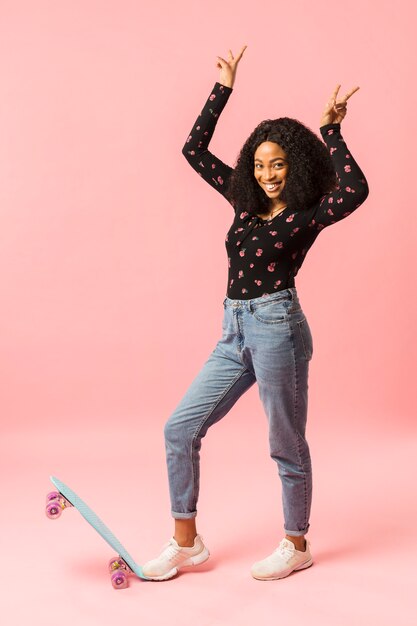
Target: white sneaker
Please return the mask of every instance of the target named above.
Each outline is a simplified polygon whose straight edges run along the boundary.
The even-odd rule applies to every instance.
[[[148,578],[152,580],[166,580],[176,575],[182,567],[197,565],[204,563],[209,557],[210,553],[203,543],[203,538],[197,534],[192,547],[181,547],[173,537],[163,547],[161,554],[156,558],[145,563],[142,568],[143,574]]]
[[[288,576],[292,571],[306,568],[312,565],[313,561],[310,550],[310,542],[306,541],[306,548],[305,552],[296,550],[294,544],[285,538],[282,539],[278,548],[269,556],[263,560],[255,563],[250,570],[253,577],[259,580],[276,580]]]

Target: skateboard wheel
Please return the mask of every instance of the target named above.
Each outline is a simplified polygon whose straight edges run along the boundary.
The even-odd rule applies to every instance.
[[[62,508],[60,500],[58,498],[49,502],[46,507],[45,512],[48,518],[51,519],[57,519],[62,513]]]
[[[112,586],[116,589],[120,589],[127,588],[128,586],[128,575],[122,568],[115,570],[111,577]]]
[[[60,497],[60,493],[56,491],[51,491],[53,492],[49,492],[46,497],[46,504],[47,504],[51,501],[59,498]]]

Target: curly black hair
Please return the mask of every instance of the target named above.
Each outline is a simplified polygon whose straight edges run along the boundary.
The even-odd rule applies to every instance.
[[[283,201],[294,210],[307,209],[326,193],[333,191],[337,188],[337,176],[327,147],[312,130],[297,120],[289,117],[282,117],[274,120],[268,119],[258,124],[244,144],[237,158],[234,170],[229,180],[227,194],[235,210],[240,209],[252,212],[266,213],[271,209],[270,200],[258,183],[254,175],[254,154],[259,145],[266,141],[275,142],[286,152],[289,167],[284,187],[279,197]]]

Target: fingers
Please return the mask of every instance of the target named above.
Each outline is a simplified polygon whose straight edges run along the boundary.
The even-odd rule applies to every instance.
[[[247,45],[244,45],[241,49],[239,53],[235,59],[236,62],[238,62],[241,58],[242,57],[244,52],[247,47]]]
[[[221,57],[216,57],[219,59],[224,63],[232,64],[236,65],[240,60],[244,52],[248,45],[244,45],[236,57],[234,57],[231,49],[229,49],[228,54],[228,61],[227,61]]]
[[[335,106],[336,102],[336,98],[341,85],[340,84],[336,86],[336,88],[329,99],[329,100],[326,104],[326,110],[329,111]]]
[[[345,95],[339,102],[344,103],[346,103],[349,98],[358,90],[359,90],[359,86],[353,88],[348,92]],[[330,100],[330,102],[336,103],[336,101],[337,95],[341,85],[339,84],[334,91]]]
[[[340,84],[336,86],[336,88],[333,93],[331,97],[330,101],[335,101],[339,90],[341,85]]]
[[[349,91],[345,96],[344,100],[346,101],[361,87],[357,86]]]
[[[331,110],[342,120],[346,114],[347,110],[347,101],[359,88],[359,86],[353,88],[348,92],[345,95],[341,100],[337,101],[337,96],[341,86],[339,83],[336,87],[331,97],[327,103],[326,102],[325,114],[331,115]]]

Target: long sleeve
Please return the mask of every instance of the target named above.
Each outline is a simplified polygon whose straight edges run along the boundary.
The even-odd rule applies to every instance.
[[[329,193],[322,197],[313,218],[315,224],[318,230],[330,225],[345,218],[358,208],[365,200],[369,193],[368,184],[364,175],[348,148],[341,134],[340,122],[321,126],[320,131],[330,153],[336,171],[338,182],[338,187],[336,191]]]
[[[182,153],[193,168],[200,176],[227,199],[227,184],[233,169],[218,158],[207,149],[213,134],[219,117],[233,89],[216,82],[201,112],[193,126],[182,150]]]

